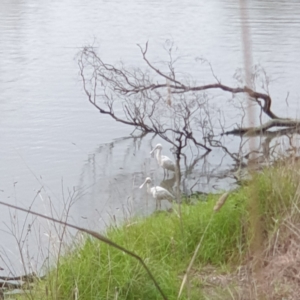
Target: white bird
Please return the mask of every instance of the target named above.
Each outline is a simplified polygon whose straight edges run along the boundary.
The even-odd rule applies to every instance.
[[[156,153],[156,157],[159,165],[164,169],[164,175],[165,177],[165,172],[166,170],[168,171],[166,172],[171,171],[175,172],[175,165],[174,163],[169,157],[161,155],[162,147],[162,145],[161,144],[157,144],[153,150],[149,153],[151,154],[155,151],[157,151]]]
[[[163,188],[159,186],[155,186],[150,188],[150,185],[152,181],[150,177],[148,177],[144,180],[146,181],[140,186],[140,189],[142,189],[146,183],[147,185],[147,192],[152,195],[152,196],[156,201],[156,210],[158,207],[161,208],[161,201],[163,200],[167,200],[170,202],[176,198],[170,193],[170,192]]]

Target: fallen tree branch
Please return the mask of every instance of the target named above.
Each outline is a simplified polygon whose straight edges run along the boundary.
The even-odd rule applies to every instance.
[[[300,121],[296,119],[290,119],[279,116],[272,111],[272,100],[267,87],[269,82],[265,72],[254,69],[253,84],[255,88],[255,81],[259,79],[260,85],[264,92],[260,92],[248,86],[242,86],[244,81],[237,78],[239,86],[234,87],[222,84],[215,74],[210,63],[205,61],[209,66],[216,82],[202,85],[192,84],[190,80],[178,77],[173,64],[177,59],[172,58],[172,44],[168,49],[169,61],[159,68],[147,58],[149,47],[148,41],[144,47],[138,45],[143,60],[146,64],[146,69],[124,67],[123,63],[113,65],[103,61],[93,47],[85,47],[80,51],[78,62],[84,90],[90,103],[102,114],[110,115],[116,121],[137,128],[146,133],[154,133],[175,147],[177,153],[181,154],[184,147],[190,143],[209,152],[212,146],[206,136],[216,136],[221,133],[214,134],[215,124],[212,120],[216,108],[210,105],[206,92],[219,90],[234,95],[247,95],[249,99],[261,109],[260,121],[263,114],[271,119],[259,127],[242,127],[220,134],[235,135],[256,135],[264,133],[274,127],[287,127],[293,130],[300,125]],[[222,148],[223,144],[213,145]],[[196,131],[202,134],[196,135]]]
[[[37,279],[40,279],[45,277],[38,277],[33,271],[33,273],[25,275],[19,276],[10,277],[6,276],[0,276],[0,280],[9,281],[16,281],[20,280],[26,282],[34,282],[36,278]]]
[[[254,136],[259,135],[265,133],[267,133],[267,130],[274,127],[287,127],[287,128],[279,130],[280,131],[274,131],[274,133],[280,133],[284,132],[286,134],[289,132],[291,132],[300,127],[300,121],[287,119],[272,119],[265,123],[260,126],[255,127],[251,127],[245,128],[247,127],[233,129],[233,130],[222,133],[227,135],[230,134],[237,135]],[[268,133],[273,133],[269,131]]]

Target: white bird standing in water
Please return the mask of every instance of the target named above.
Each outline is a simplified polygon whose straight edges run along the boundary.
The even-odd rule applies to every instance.
[[[175,172],[175,165],[174,163],[169,157],[161,155],[162,147],[162,145],[161,144],[157,144],[153,150],[149,153],[151,154],[155,151],[157,151],[156,153],[156,157],[159,165],[164,169],[164,175],[165,177],[165,172],[166,170],[168,171],[166,172],[171,171]]]
[[[143,188],[146,183],[147,185],[147,192],[153,196],[153,197],[156,201],[156,210],[158,207],[161,208],[161,201],[163,200],[167,200],[170,202],[176,198],[170,193],[170,192],[163,188],[159,186],[155,186],[150,188],[150,185],[152,181],[150,177],[147,177],[145,181],[140,187],[141,190]]]

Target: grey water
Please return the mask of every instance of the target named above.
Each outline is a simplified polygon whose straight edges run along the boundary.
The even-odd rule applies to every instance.
[[[178,1],[98,1],[92,0],[87,3],[80,1],[60,1],[34,2],[26,0],[0,0],[0,141],[0,191],[1,201],[17,205],[59,218],[65,213],[65,206],[71,201],[68,221],[89,228],[103,229],[107,224],[131,215],[142,214],[154,210],[154,204],[144,190],[137,189],[147,176],[151,176],[158,185],[163,179],[163,173],[149,153],[158,141],[164,145],[164,154],[173,157],[169,146],[157,137],[132,138],[130,134],[133,129],[98,113],[88,102],[83,90],[75,54],[85,45],[94,45],[104,61],[115,63],[121,60],[129,67],[145,67],[137,45],[149,42],[149,59],[155,63],[167,58],[163,47],[166,40],[173,40],[181,57],[177,70],[196,79],[199,84],[212,83],[214,79],[208,69],[195,61],[195,57],[203,57],[211,63],[215,73],[225,85],[235,84],[233,77],[236,69],[243,68],[242,21],[238,1],[199,1],[194,0]],[[297,117],[299,110],[299,92],[297,88],[300,76],[300,1],[265,1],[248,1],[247,22],[251,35],[253,64],[261,65],[270,77],[270,93],[272,97],[274,112],[284,117]],[[183,179],[184,192],[198,191],[207,192],[231,188],[233,180],[222,175],[231,167],[232,161],[218,148],[204,159],[199,161]],[[45,226],[40,232],[42,245],[49,236],[48,224],[22,213],[0,206],[1,221],[0,225],[1,257],[14,263],[17,269],[22,264],[14,236],[24,236],[24,224],[34,220]],[[240,114],[223,99],[218,97],[218,107],[231,117],[228,125],[239,123]],[[228,145],[236,146],[239,141],[233,138],[227,140]],[[36,244],[28,244],[28,252],[34,253]],[[187,165],[193,164],[193,156],[189,155]],[[175,184],[170,177],[168,184]]]

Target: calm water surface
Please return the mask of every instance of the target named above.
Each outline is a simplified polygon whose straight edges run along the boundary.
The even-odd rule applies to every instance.
[[[243,67],[243,56],[241,38],[241,21],[238,1],[137,1],[89,1],[88,5],[80,1],[50,1],[41,3],[29,1],[2,0],[0,6],[0,34],[1,38],[0,57],[0,200],[26,207],[32,205],[32,209],[48,215],[61,216],[65,205],[71,196],[74,202],[69,214],[69,221],[90,228],[101,228],[115,218],[119,219],[132,214],[140,214],[154,210],[153,201],[137,188],[148,175],[152,176],[158,185],[163,179],[163,172],[157,169],[155,160],[148,153],[160,139],[147,136],[142,139],[128,138],[132,128],[116,123],[108,117],[101,115],[89,105],[83,92],[76,60],[76,53],[85,45],[94,43],[103,59],[112,63],[121,60],[129,66],[144,66],[136,44],[150,41],[149,58],[154,61],[166,59],[163,44],[168,38],[174,41],[182,58],[177,66],[183,74],[191,74],[199,84],[214,82],[207,68],[194,62],[196,57],[204,57],[210,61],[218,77],[226,84],[234,84],[233,75],[237,68]],[[296,117],[299,111],[299,92],[297,88],[300,75],[300,1],[251,1],[247,10],[249,18],[246,22],[250,29],[254,64],[262,65],[271,79],[270,91],[274,101],[274,112],[284,116]],[[231,187],[232,180],[219,178],[233,163],[219,150],[212,152],[205,161],[200,161],[183,182],[185,191],[197,190],[207,192]],[[18,228],[23,226],[26,215],[17,213],[18,223],[13,218],[14,211],[1,207],[0,236],[3,256],[15,261],[19,260],[16,244],[9,231],[12,225]],[[234,109],[226,104],[226,99],[219,98],[218,105],[229,115],[235,115]],[[166,155],[172,155],[168,146],[163,143]],[[234,146],[239,142],[229,138],[228,142]],[[29,243],[29,250],[35,254],[35,247]],[[288,107],[284,99],[289,91]],[[40,234],[46,233],[49,229],[45,227]],[[231,120],[230,126],[240,120]],[[49,202],[54,210],[49,211]],[[193,163],[190,156],[187,163]]]

